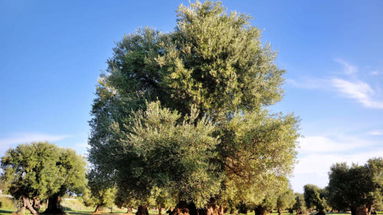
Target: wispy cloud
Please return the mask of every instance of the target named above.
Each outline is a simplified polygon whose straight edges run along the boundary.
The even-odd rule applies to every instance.
[[[334,61],[342,65],[342,73],[345,78],[336,77],[328,78],[303,78],[298,80],[294,79],[289,79],[286,81],[289,85],[294,87],[308,89],[312,89],[331,90],[336,92],[340,95],[346,98],[352,99],[361,104],[365,107],[370,108],[379,109],[383,109],[383,98],[379,89],[375,88],[369,83],[358,78],[358,67],[342,59],[339,58],[334,60]]]
[[[345,73],[347,75],[353,75],[357,73],[358,71],[358,67],[350,63],[345,60],[340,58],[336,58],[335,60],[334,58],[334,61],[340,64],[343,68],[343,73]]]
[[[383,72],[377,71],[379,70],[375,70],[373,71],[372,72],[371,70],[370,75],[374,76],[378,76],[383,74]]]
[[[0,155],[3,155],[5,151],[14,146],[20,144],[24,143],[28,143],[40,141],[44,141],[53,142],[62,140],[69,137],[69,135],[59,135],[40,133],[15,133],[4,137],[0,138]]]
[[[358,80],[354,81],[350,81],[342,79],[336,78],[334,78],[330,80],[331,84],[340,94],[344,96],[355,100],[360,103],[364,106],[370,108],[372,108],[383,109],[383,101],[377,99],[376,96],[377,96],[375,91],[370,85],[365,82]]]
[[[383,136],[383,130],[373,130],[368,132],[369,135],[378,136]]]

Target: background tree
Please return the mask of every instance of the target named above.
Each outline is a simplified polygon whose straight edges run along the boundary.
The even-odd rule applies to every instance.
[[[306,206],[309,209],[313,209],[317,210],[319,215],[324,214],[325,214],[325,210],[327,206],[327,203],[325,197],[325,190],[320,188],[315,185],[309,184],[308,184],[304,186],[304,198]]]
[[[278,181],[273,181],[275,186],[271,187],[266,187],[267,190],[263,192],[263,199],[257,203],[255,202],[251,202],[251,201],[247,204],[252,205],[256,205],[252,208],[254,208],[255,215],[265,215],[272,212],[273,209],[277,209],[279,214],[280,212],[281,214],[281,210],[288,206],[289,202],[290,202],[295,199],[293,195],[292,199],[288,199],[283,197],[288,197],[289,192],[293,193],[289,187],[288,180],[284,177],[280,177]],[[259,198],[254,198],[257,199]]]
[[[295,196],[292,189],[290,188],[287,189],[287,190],[279,195],[277,199],[276,206],[277,211],[279,215],[281,215],[283,210],[294,208],[293,207],[296,201]]]
[[[382,198],[383,166],[383,161],[380,157],[375,159],[371,159],[363,166],[354,164],[350,167],[345,163],[338,163],[332,166],[330,171],[328,188],[329,194],[329,203],[334,209],[343,210],[351,210],[353,215],[362,215],[369,214],[374,204],[379,204]]]
[[[306,214],[306,207],[305,202],[304,195],[299,193],[294,193],[295,197],[295,202],[292,208],[292,209],[296,211],[297,214]]]
[[[93,169],[87,174],[88,184],[88,189],[86,193],[83,197],[84,203],[88,206],[95,206],[95,213],[99,213],[105,210],[105,208],[113,206],[115,201],[116,195],[116,189],[112,181],[106,181],[104,177]]]
[[[44,199],[48,199],[48,207],[45,212],[48,213],[63,213],[60,204],[60,199],[64,194],[69,192],[80,193],[84,188],[86,183],[85,174],[85,162],[82,157],[76,154],[73,150],[60,148],[55,145],[44,142],[38,142],[30,144],[22,144],[13,149],[8,150],[1,161],[1,166],[4,172],[3,176],[9,183],[9,193],[16,198],[21,198],[23,202],[22,209],[27,208],[33,214],[38,214],[38,200]]]
[[[177,25],[174,32],[163,34],[149,29],[145,29],[124,38],[114,50],[114,56],[109,60],[107,73],[101,76],[92,110],[93,119],[90,124],[92,128],[90,140],[90,160],[96,169],[104,171],[106,176],[116,181],[119,193],[130,193],[144,203],[155,188],[164,189],[179,200],[215,208],[217,213],[222,213],[224,207],[250,201],[254,203],[262,200],[268,187],[272,187],[279,177],[287,176],[291,172],[296,153],[297,121],[292,115],[271,114],[266,111],[267,105],[273,104],[281,99],[282,91],[281,87],[283,70],[278,69],[274,62],[275,55],[269,47],[261,45],[259,30],[250,25],[249,17],[235,13],[227,13],[220,3],[208,1],[179,7]],[[143,119],[150,114],[151,120]],[[165,118],[160,118],[159,113],[163,114]]]

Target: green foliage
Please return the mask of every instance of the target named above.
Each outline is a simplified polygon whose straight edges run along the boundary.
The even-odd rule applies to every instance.
[[[241,114],[235,114],[231,120],[220,125],[217,130],[221,141],[219,148],[220,159],[219,160],[225,171],[225,175],[230,183],[226,185],[227,189],[231,191],[231,196],[223,197],[234,200],[246,202],[254,204],[260,201],[267,192],[266,190],[277,193],[286,188],[286,180],[285,176],[291,172],[295,157],[295,149],[296,145],[295,141],[297,137],[296,129],[296,120],[293,116],[272,115],[268,115],[266,111],[261,112],[245,112]]]
[[[235,13],[227,13],[220,3],[207,1],[179,7],[177,25],[174,32],[163,34],[150,29],[144,29],[125,37],[114,50],[114,56],[109,60],[107,73],[101,76],[97,88],[97,97],[93,103],[92,112],[89,159],[94,170],[105,176],[107,181],[116,181],[118,205],[147,204],[159,188],[161,196],[172,196],[179,200],[195,201],[199,206],[213,200],[218,203],[232,206],[242,202],[259,203],[267,194],[265,190],[282,190],[284,178],[291,173],[296,154],[297,120],[293,115],[269,114],[265,108],[281,99],[282,72],[274,63],[275,54],[268,47],[261,44],[259,30],[249,24],[249,17]]]
[[[152,189],[151,196],[149,200],[149,205],[153,207],[170,208],[177,204],[176,199],[169,193],[167,189],[163,189],[156,187]]]
[[[320,188],[315,185],[309,184],[308,184],[304,186],[304,198],[306,205],[307,208],[310,209],[314,209],[321,212],[324,212],[327,206],[327,203],[325,197],[325,190]]]
[[[294,210],[298,213],[296,214],[305,213],[307,208],[306,207],[305,202],[304,195],[299,193],[294,193],[295,197],[295,202],[292,208]]]
[[[134,113],[132,128],[132,132],[126,139],[121,141],[125,151],[133,154],[139,159],[137,163],[132,163],[128,166],[118,168],[120,174],[127,173],[129,174],[119,176],[125,180],[130,178],[139,187],[131,187],[136,192],[149,197],[151,193],[145,193],[156,187],[168,189],[170,193],[174,194],[181,200],[193,201],[201,204],[206,203],[210,196],[218,192],[219,179],[215,173],[214,167],[208,162],[216,156],[214,152],[215,147],[218,143],[217,139],[210,135],[215,129],[208,121],[203,119],[196,121],[197,112],[181,121],[181,115],[174,111],[164,108],[158,103],[149,103],[146,112],[139,111]]]
[[[250,111],[258,108],[263,105],[272,104],[280,99],[281,95],[280,85],[282,81],[281,75],[283,71],[278,69],[273,62],[275,54],[267,47],[262,47],[259,38],[260,34],[258,29],[250,25],[249,17],[235,13],[227,14],[219,2],[207,1],[203,3],[198,2],[188,7],[180,6],[178,10],[177,26],[175,32],[169,35],[171,42],[165,44],[165,54],[156,59],[167,76],[163,79],[169,88],[172,99],[183,108],[196,105],[202,114],[207,114],[211,117],[216,118],[231,112],[242,110]]]
[[[270,212],[274,209],[280,211],[287,208],[292,206],[295,201],[295,197],[292,190],[289,186],[287,178],[279,177],[277,181],[275,177],[273,181],[273,186],[267,186],[264,191],[258,193],[264,197],[259,201],[255,202],[251,202],[252,199],[248,200],[248,204],[250,207],[255,209],[255,213],[261,215],[266,214]],[[259,199],[257,194],[256,194]]]
[[[105,179],[102,174],[101,176],[95,169],[93,169],[87,174],[88,184],[88,188],[82,197],[83,201],[86,206],[109,207],[113,206],[115,201],[116,189],[110,181],[105,181]]]
[[[296,201],[295,196],[292,189],[290,188],[284,192],[279,195],[277,199],[276,206],[276,207],[278,210],[282,210],[289,209],[293,207]]]
[[[62,195],[69,192],[81,193],[86,185],[85,172],[85,162],[82,157],[76,154],[73,150],[60,148],[52,144],[44,142],[38,142],[30,144],[22,144],[13,149],[9,149],[1,161],[1,167],[3,170],[3,176],[9,185],[9,193],[16,198],[23,196],[31,198],[36,197],[44,199],[55,194]]]
[[[330,178],[328,187],[329,197],[329,202],[332,207],[336,209],[345,210],[349,209],[353,211],[361,207],[368,208],[374,205],[381,205],[383,192],[382,188],[383,184],[383,158],[376,158],[374,159],[370,159],[366,164],[362,166],[354,164],[349,166],[345,163],[338,163],[332,166],[329,177]]]

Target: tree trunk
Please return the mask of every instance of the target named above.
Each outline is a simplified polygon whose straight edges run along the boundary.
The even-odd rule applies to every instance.
[[[326,215],[325,211],[322,209],[321,211],[320,209],[316,215]]]
[[[224,210],[222,206],[219,206],[215,204],[210,204],[207,208],[207,215],[222,215],[224,214]]]
[[[356,208],[356,215],[370,215],[368,208],[366,206],[363,206]]]
[[[92,213],[94,214],[98,214],[102,213],[105,209],[102,205],[97,205],[94,212]]]
[[[280,208],[277,209],[278,215],[279,215],[283,214],[282,213]]]
[[[197,211],[197,209],[194,203],[188,203],[184,201],[180,201],[176,206],[174,210],[169,214],[174,215],[206,215],[206,212],[202,211]]]
[[[255,215],[266,215],[267,213],[267,212],[266,208],[259,206],[254,209]]]
[[[137,210],[136,215],[149,215],[149,213],[147,207],[145,206],[140,205]]]
[[[133,211],[132,207],[127,207],[127,215],[133,215]]]
[[[240,202],[238,209],[238,213],[243,214],[247,214],[248,210],[247,206],[245,205],[247,204],[241,203]]]
[[[162,208],[160,204],[158,207],[158,215],[162,215]]]
[[[24,202],[22,202],[22,204],[20,208],[14,213],[11,215],[24,215],[25,213],[26,205],[25,207]]]
[[[23,207],[15,213],[20,214],[24,214],[26,208],[27,209],[31,212],[31,214],[36,215],[40,214],[33,208],[33,207],[31,203],[31,201],[28,197],[24,196],[22,196]]]
[[[41,206],[41,200],[38,198],[34,198],[33,201],[33,205],[32,205],[35,210],[38,211],[40,210]]]
[[[229,213],[232,214],[234,214],[235,210],[234,212],[234,208],[230,208],[230,209]]]
[[[62,208],[60,204],[61,200],[61,197],[58,195],[56,194],[50,197],[49,196],[48,202],[48,206],[46,210],[45,209],[44,214],[65,214],[65,213]]]
[[[224,208],[215,204],[210,204],[205,208],[199,208],[197,209],[194,203],[188,203],[184,201],[180,201],[177,205],[173,211],[171,211],[170,215],[224,215]]]

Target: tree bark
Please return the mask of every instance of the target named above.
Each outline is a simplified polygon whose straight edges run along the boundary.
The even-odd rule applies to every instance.
[[[222,215],[224,214],[224,210],[222,206],[219,206],[215,204],[210,204],[207,208],[207,215]]]
[[[266,215],[267,213],[267,212],[266,208],[259,206],[254,209],[255,215]]]
[[[32,205],[35,210],[38,211],[40,210],[41,206],[41,200],[38,198],[34,198],[33,201],[33,205]]]
[[[352,207],[350,208],[351,212],[351,215],[356,215],[356,208]]]
[[[234,214],[235,212],[236,211],[232,208],[230,208],[229,214]]]
[[[127,207],[127,215],[133,215],[133,211],[132,207]]]
[[[278,215],[281,215],[282,213],[280,208],[278,208],[277,213],[278,211]]]
[[[323,210],[319,210],[317,214],[315,215],[326,215],[325,211]]]
[[[210,204],[205,208],[199,208],[197,209],[194,203],[188,203],[184,201],[180,201],[177,205],[174,210],[170,212],[170,215],[224,215],[224,208],[215,204]]]
[[[19,214],[23,214],[25,213],[25,209],[27,209],[32,213],[30,214],[37,215],[39,214],[33,207],[31,203],[31,201],[28,197],[24,196],[22,196],[23,207],[19,209],[16,213]]]
[[[48,202],[48,206],[46,210],[45,210],[43,214],[65,214],[65,213],[62,208],[60,204],[61,200],[61,197],[58,195],[56,194],[50,197],[49,196]]]
[[[370,215],[370,213],[368,207],[364,206],[360,206],[362,207],[357,207],[356,210],[356,215]]]
[[[158,215],[162,215],[162,208],[160,204],[158,207]]]
[[[145,206],[140,205],[137,210],[136,215],[149,215],[149,213],[147,207]]]
[[[105,208],[101,205],[97,205],[94,212],[92,213],[95,214],[99,214],[104,211]]]

